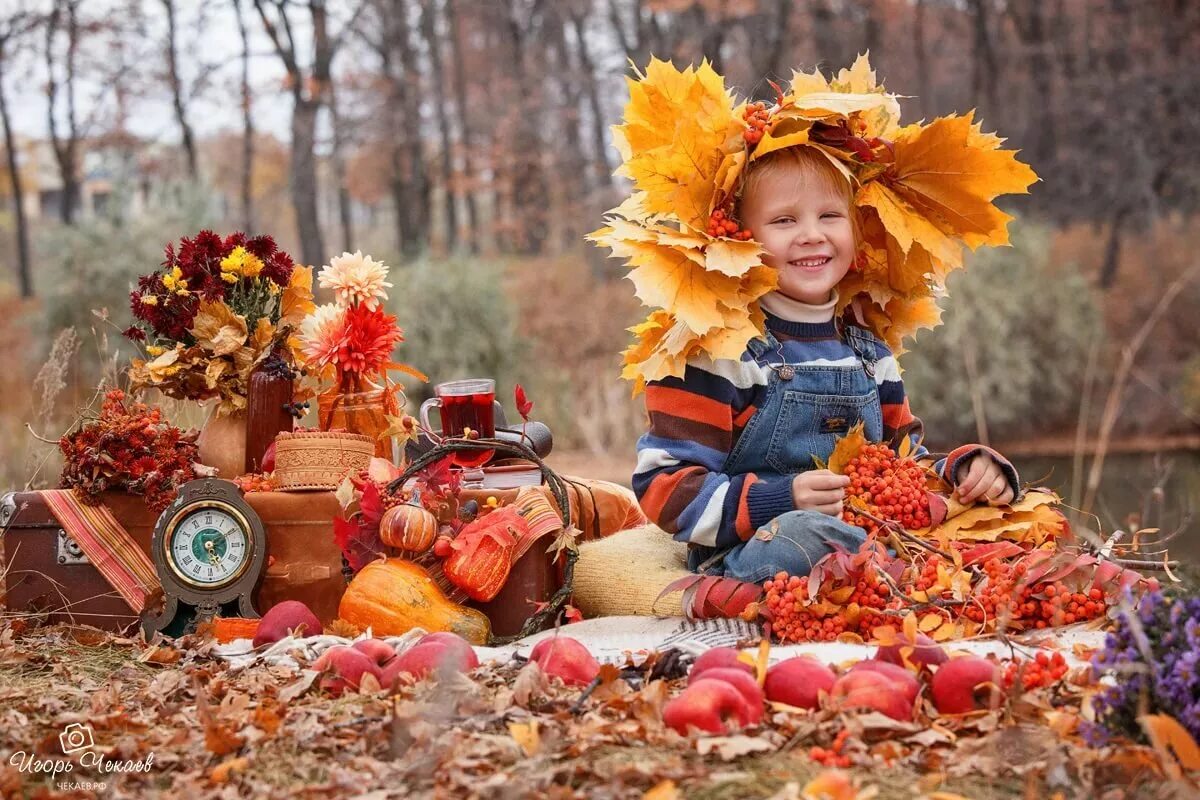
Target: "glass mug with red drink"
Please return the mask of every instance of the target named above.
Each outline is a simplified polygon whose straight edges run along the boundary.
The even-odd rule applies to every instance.
[[[474,432],[472,438],[491,438],[495,436],[494,417],[495,381],[491,379],[466,379],[442,383],[435,386],[435,396],[422,403],[419,413],[421,424],[427,432],[432,430],[429,420],[429,409],[438,406],[442,423],[441,436],[445,438],[461,438],[467,428]],[[495,455],[493,449],[484,451],[456,452],[453,457],[456,464],[465,468],[481,467]]]

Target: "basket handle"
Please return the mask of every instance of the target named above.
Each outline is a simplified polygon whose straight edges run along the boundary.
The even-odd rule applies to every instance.
[[[528,460],[538,466],[560,512],[564,527],[569,528],[572,522],[570,501],[566,482],[530,448],[522,443],[492,438],[474,439],[448,438],[411,462],[401,475],[386,486],[386,494],[394,494],[410,479],[426,467],[453,453],[494,451],[503,455]],[[574,568],[578,557],[578,550],[568,549],[563,574],[563,584],[554,594],[546,606],[530,616],[517,634],[505,637],[492,637],[489,642],[494,645],[507,644],[543,630],[555,621],[572,593]]]

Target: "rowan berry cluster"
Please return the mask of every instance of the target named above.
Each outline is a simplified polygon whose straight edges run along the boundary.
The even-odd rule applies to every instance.
[[[861,610],[852,624],[843,613],[820,613],[808,601],[808,577],[790,576],[780,571],[774,578],[764,583],[766,606],[770,614],[772,634],[781,642],[834,641],[843,633],[854,632],[867,637],[877,626],[888,623],[883,611],[899,608],[899,600],[893,599],[887,585],[870,573],[863,574],[852,584],[853,590],[844,602],[845,608],[856,605]],[[821,588],[821,594],[826,595],[850,585]]]
[[[743,138],[752,149],[761,140],[770,121],[770,111],[764,102],[756,102],[747,105],[743,113],[744,119],[750,127],[743,132]]]
[[[718,208],[711,213],[706,231],[709,236],[717,238],[721,237],[730,238],[741,241],[748,241],[753,237],[749,229],[741,229],[739,224],[724,208]]]
[[[856,512],[849,501],[853,497],[862,502],[873,516],[898,522],[907,529],[920,529],[930,526],[929,503],[925,488],[925,471],[911,459],[899,459],[885,443],[866,444],[846,468],[845,473],[852,481],[847,490],[847,503],[841,517],[846,522],[863,528],[872,536],[880,526],[872,519]]]
[[[243,493],[276,491],[278,488],[278,483],[273,473],[248,473],[232,479]]]
[[[809,755],[810,759],[826,767],[848,768],[851,764],[850,757],[843,753],[845,742],[849,735],[849,729],[842,729],[836,736],[829,748],[814,746],[809,749]]]
[[[1049,687],[1064,677],[1069,669],[1061,653],[1055,652],[1052,656],[1043,651],[1036,654],[1035,659],[1027,660],[1015,659],[1005,668],[1004,679],[1005,687],[1010,690],[1019,679],[1024,690]]]

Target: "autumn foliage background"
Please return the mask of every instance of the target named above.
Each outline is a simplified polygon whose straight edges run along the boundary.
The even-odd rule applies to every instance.
[[[608,129],[621,116],[629,60],[644,66],[651,54],[684,65],[708,58],[740,95],[770,100],[769,78],[786,78],[794,68],[838,69],[865,50],[889,89],[904,96],[905,122],[974,108],[1043,178],[1026,197],[1009,198],[1014,247],[980,255],[952,280],[943,327],[917,336],[902,363],[909,393],[935,450],[966,440],[985,440],[1014,456],[1029,480],[1043,478],[1110,528],[1133,523],[1183,524],[1200,493],[1200,261],[1200,164],[1190,150],[1200,130],[1200,75],[1190,62],[1200,46],[1200,5],[1174,0],[1103,4],[1086,0],[404,0],[220,0],[30,0],[5,4],[0,17],[0,110],[6,133],[0,167],[0,367],[11,390],[0,413],[0,484],[9,489],[55,481],[54,452],[25,429],[56,439],[130,354],[115,330],[127,324],[127,293],[133,277],[159,264],[163,244],[204,227],[273,234],[301,263],[321,265],[343,250],[362,249],[394,266],[391,306],[407,332],[402,357],[437,379],[494,375],[504,401],[521,381],[554,431],[560,463],[576,472],[627,480],[644,412],[617,375],[627,327],[643,316],[621,266],[581,239],[623,195]],[[170,403],[168,413],[186,425],[200,422],[198,410]],[[412,386],[414,407],[429,389]]]

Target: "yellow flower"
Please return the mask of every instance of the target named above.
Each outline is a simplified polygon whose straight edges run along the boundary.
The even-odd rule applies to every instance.
[[[179,267],[174,267],[170,273],[162,277],[163,285],[169,291],[173,291],[177,294],[187,294],[187,281],[183,277]]]
[[[228,272],[222,272],[221,277],[225,282],[232,284],[237,283],[239,279],[237,274]]]
[[[159,346],[151,345],[147,345],[146,350],[149,355],[157,357],[158,356],[165,352],[165,348]]]
[[[238,275],[253,279],[260,274],[264,266],[261,260],[253,254],[246,251],[244,247],[238,246],[226,257],[221,262],[222,278],[231,283],[237,281],[228,281],[226,274]]]
[[[141,298],[141,302],[146,305],[153,306],[158,305],[158,297],[151,295],[146,295]]]

